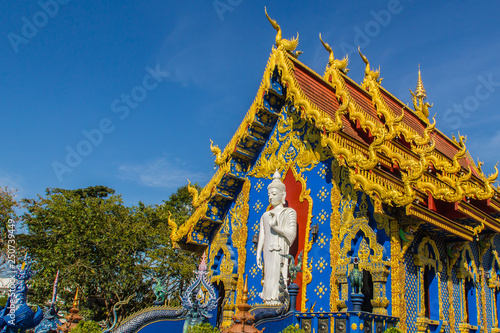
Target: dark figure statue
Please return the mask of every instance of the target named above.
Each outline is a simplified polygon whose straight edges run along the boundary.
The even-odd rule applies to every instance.
[[[152,303],[155,305],[161,305],[165,302],[165,298],[166,294],[165,289],[161,281],[155,278],[154,277],[153,291],[156,298],[154,302]]]
[[[356,256],[353,261],[354,262],[354,266],[349,275],[349,277],[351,284],[351,289],[353,294],[360,294],[363,286],[363,272],[359,270],[359,260]]]
[[[287,258],[289,261],[289,265],[288,269],[289,271],[290,283],[294,283],[295,280],[298,273],[303,271],[302,270],[302,261],[303,255],[302,251],[301,251],[297,259],[297,263],[296,265],[294,264],[295,260],[293,256],[289,254],[283,255],[279,254],[283,257]]]

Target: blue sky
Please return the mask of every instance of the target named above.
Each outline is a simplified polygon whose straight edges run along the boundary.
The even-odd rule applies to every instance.
[[[364,63],[353,51],[359,44],[373,67],[381,67],[382,85],[405,103],[411,103],[409,89],[415,90],[419,62],[429,102],[434,103],[431,114],[437,113],[437,127],[447,135],[459,132],[468,136],[467,146],[474,158],[485,161],[484,171],[492,173],[494,164],[499,160],[500,132],[497,125],[500,119],[500,27],[497,16],[500,8],[498,1],[467,2],[463,1],[263,1],[259,0],[123,1],[72,0],[2,1],[0,27],[0,74],[1,145],[0,184],[19,189],[18,196],[32,198],[51,187],[74,189],[99,184],[114,188],[130,206],[141,200],[147,204],[159,204],[187,180],[205,185],[214,171],[209,138],[223,148],[233,135],[255,96],[274,41],[275,31],[264,16],[264,5],[281,26],[285,39],[300,33],[299,49],[304,52],[299,59],[318,73],[323,73],[328,57],[318,38],[319,32],[334,49],[336,58],[350,52],[349,76],[358,82],[362,82]]]

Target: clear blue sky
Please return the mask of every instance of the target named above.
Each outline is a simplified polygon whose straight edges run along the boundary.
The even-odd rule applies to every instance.
[[[1,142],[0,184],[19,189],[18,196],[32,198],[50,186],[72,189],[96,185],[104,185],[114,188],[130,206],[141,200],[147,204],[159,204],[188,179],[203,186],[214,172],[209,138],[223,148],[231,138],[255,96],[274,41],[275,31],[264,16],[264,5],[283,30],[283,36],[288,38],[300,33],[300,60],[319,73],[323,73],[328,57],[318,38],[320,32],[339,58],[359,45],[374,67],[381,66],[382,85],[404,102],[411,103],[408,88],[415,89],[419,62],[429,102],[434,103],[431,114],[437,113],[437,127],[447,135],[459,132],[468,136],[467,146],[474,157],[486,162],[484,170],[490,173],[500,157],[499,107],[500,103],[500,25],[497,18],[500,8],[498,1],[313,1],[210,0],[200,1],[81,1],[69,0],[11,1],[1,0],[0,40]],[[358,82],[362,82],[364,65],[356,53],[350,52],[349,76]]]

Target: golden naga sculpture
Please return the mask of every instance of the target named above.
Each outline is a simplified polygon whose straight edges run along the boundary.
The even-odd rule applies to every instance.
[[[221,149],[216,145],[214,145],[212,140],[210,138],[210,148],[212,152],[215,157],[215,165],[219,166],[223,164],[227,156],[221,152]]]
[[[480,174],[481,172],[482,174],[482,165],[484,165],[484,162],[480,161],[478,157],[477,165],[476,167]]]
[[[193,207],[198,207],[200,203],[198,202],[199,200],[199,193],[195,186],[192,186],[190,181],[188,179],[188,191],[192,197],[192,203]]]
[[[336,59],[335,59],[334,55],[333,50],[328,43],[327,43],[322,40],[321,33],[319,33],[319,37],[321,42],[324,47],[329,53],[329,61],[328,63],[329,67],[337,69],[341,71],[345,74],[347,74],[349,70],[349,69],[346,68],[348,64],[348,55],[345,56],[342,60]]]
[[[418,117],[428,123],[429,111],[429,107],[431,107],[434,105],[424,101],[427,97],[425,88],[424,88],[421,76],[420,66],[419,65],[418,76],[417,86],[415,92],[415,94],[410,88],[410,92],[412,96],[412,100],[415,112]]]
[[[490,198],[494,196],[496,190],[492,185],[496,180],[498,176],[499,172],[498,167],[497,169],[498,164],[498,162],[494,167],[495,171],[494,173],[487,177],[483,174],[482,173],[481,178],[483,178],[484,184],[484,190],[479,190],[475,192],[475,197],[479,200],[489,199]]]
[[[380,85],[383,79],[380,76],[380,67],[379,69],[375,71],[370,68],[369,62],[366,56],[363,55],[360,50],[360,47],[358,47],[358,51],[363,61],[366,65],[365,70],[365,78],[363,84],[363,88],[364,86],[366,81],[371,80],[376,82]]]
[[[265,6],[265,12],[266,16],[273,27],[277,32],[275,39],[277,48],[283,47],[286,51],[290,53],[296,58],[302,53],[301,51],[293,52],[297,47],[299,42],[299,35],[297,32],[297,37],[292,39],[292,40],[283,39],[282,36],[282,32],[280,27],[275,20],[271,19],[268,14],[267,12],[267,8]]]
[[[171,236],[170,236],[172,240],[178,240],[178,234],[177,236],[178,227],[177,223],[173,220],[171,218],[171,214],[169,211],[169,215],[167,219],[168,226],[171,228]]]

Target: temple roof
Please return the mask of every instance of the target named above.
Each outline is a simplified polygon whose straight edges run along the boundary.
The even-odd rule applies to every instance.
[[[482,231],[500,231],[500,223],[495,219],[500,213],[500,203],[497,199],[498,190],[492,186],[499,172],[487,177],[475,163],[465,147],[465,137],[450,138],[435,128],[437,122],[428,120],[430,104],[424,101],[423,84],[419,73],[416,94],[412,92],[413,110],[381,86],[380,72],[371,69],[367,57],[359,53],[366,65],[364,80],[360,85],[346,75],[348,59],[335,59],[331,47],[322,41],[330,56],[323,77],[299,61],[294,51],[298,43],[298,38],[290,41],[281,39],[281,35],[272,51],[257,95],[238,130],[223,151],[212,145],[218,169],[212,179],[199,193],[190,186],[196,211],[186,223],[179,227],[172,221],[172,240],[184,247],[199,251],[203,250],[221,225],[231,204],[235,200],[247,176],[247,172],[256,161],[286,104],[298,110],[300,114],[319,130],[318,143],[333,157],[351,170],[350,182],[371,197],[376,212],[383,212],[383,205],[404,207],[407,214],[426,222],[430,230],[464,240],[470,240]],[[283,101],[282,108],[276,108],[269,101],[273,98]]]

